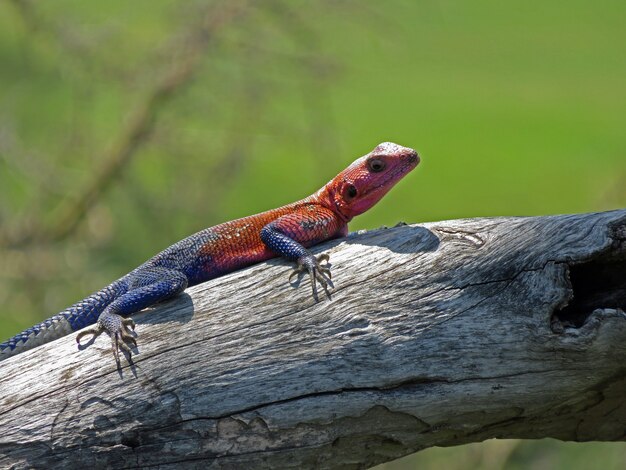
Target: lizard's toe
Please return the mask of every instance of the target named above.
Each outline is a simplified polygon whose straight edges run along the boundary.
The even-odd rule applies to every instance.
[[[317,257],[310,255],[304,256],[298,259],[298,265],[291,274],[289,278],[290,282],[293,277],[302,273],[308,273],[311,279],[312,293],[315,300],[318,300],[317,282],[323,287],[323,288],[327,296],[330,298],[329,288],[334,290],[334,286],[331,279],[332,275],[328,264],[329,258],[329,254],[323,254]],[[322,262],[326,262],[326,264],[322,264]]]
[[[306,268],[302,265],[299,265],[295,268],[294,268],[289,277],[289,283],[291,283],[293,278],[295,277],[299,277],[300,274],[305,273],[307,272]]]
[[[76,340],[80,347],[80,339],[87,335],[92,334],[94,339],[104,332],[108,334],[111,339],[112,345],[112,350],[116,363],[120,366],[119,351],[126,353],[129,360],[132,354],[131,346],[136,348],[137,344],[136,340],[131,331],[131,328],[134,332],[135,324],[131,318],[124,318],[117,314],[105,310],[100,316],[95,326],[83,331],[77,335]]]
[[[116,362],[120,363],[119,362],[119,356],[118,352],[121,350],[131,356],[133,350],[129,347],[127,343],[127,339],[124,337],[124,333],[120,332],[116,332],[112,337],[112,343],[114,354],[116,358]],[[135,339],[131,337],[134,340]]]
[[[122,318],[122,323],[124,326],[128,326],[134,331],[136,325],[132,318],[128,317],[130,318]]]
[[[87,329],[77,334],[76,339],[77,345],[78,343],[79,348],[82,346],[80,341],[83,337],[88,335],[92,335],[92,337],[91,341],[92,341],[105,331],[103,327],[101,325],[97,324],[95,326]]]
[[[133,345],[133,347],[137,347],[137,343],[135,338],[128,329],[124,326],[119,330],[119,334],[124,343],[129,343]]]

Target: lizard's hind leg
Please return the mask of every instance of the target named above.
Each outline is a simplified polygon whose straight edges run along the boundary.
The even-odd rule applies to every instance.
[[[80,339],[86,335],[91,334],[96,337],[105,332],[110,336],[112,343],[112,351],[117,364],[119,365],[119,349],[131,355],[129,344],[136,347],[136,341],[130,332],[129,327],[134,330],[134,321],[130,318],[123,318],[126,316],[174,296],[181,292],[187,287],[188,281],[187,277],[179,271],[162,268],[144,268],[135,271],[128,276],[129,290],[110,304],[100,315],[95,326],[78,334],[76,340],[80,345]]]

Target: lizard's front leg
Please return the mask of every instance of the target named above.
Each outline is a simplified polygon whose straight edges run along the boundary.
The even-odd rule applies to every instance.
[[[334,288],[331,278],[331,273],[328,265],[329,255],[323,254],[316,258],[305,246],[311,246],[326,240],[334,238],[345,231],[345,224],[331,210],[320,206],[311,206],[281,217],[266,225],[261,231],[261,239],[268,248],[286,258],[297,262],[297,266],[288,280],[301,273],[308,273],[311,281],[313,296],[318,301],[317,282],[323,287],[327,295],[330,296],[328,288]]]

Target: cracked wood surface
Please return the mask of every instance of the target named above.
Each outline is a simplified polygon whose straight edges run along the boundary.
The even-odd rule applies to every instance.
[[[136,316],[139,346],[134,367],[115,368],[108,339],[102,337],[83,351],[77,351],[73,335],[5,360],[0,367],[0,467],[134,468],[148,466],[194,468],[364,468],[432,446],[447,446],[493,438],[531,438],[552,437],[565,440],[624,440],[626,417],[626,319],[622,309],[626,306],[626,210],[602,213],[547,217],[468,219],[375,230],[321,245],[314,251],[330,253],[336,287],[331,300],[314,303],[306,278],[297,289],[287,283],[290,264],[277,259],[198,285],[176,299]]]

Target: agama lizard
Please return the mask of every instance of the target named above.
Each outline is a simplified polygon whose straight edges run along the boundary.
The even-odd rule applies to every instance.
[[[129,345],[136,346],[136,341],[130,330],[135,324],[129,315],[180,293],[186,288],[258,262],[280,256],[296,262],[297,266],[292,274],[306,273],[310,276],[314,296],[317,300],[317,282],[326,290],[333,287],[327,253],[315,257],[307,248],[326,240],[348,235],[348,222],[354,217],[366,211],[379,201],[393,186],[420,162],[415,150],[387,142],[379,145],[366,155],[358,159],[314,194],[304,199],[282,207],[207,228],[169,247],[123,277],[39,324],[25,330],[0,345],[0,360],[69,334],[90,325],[94,326],[79,333],[76,339],[79,344],[82,337],[90,334],[96,337],[105,331],[111,337],[113,354],[119,366],[119,350],[132,354]]]

